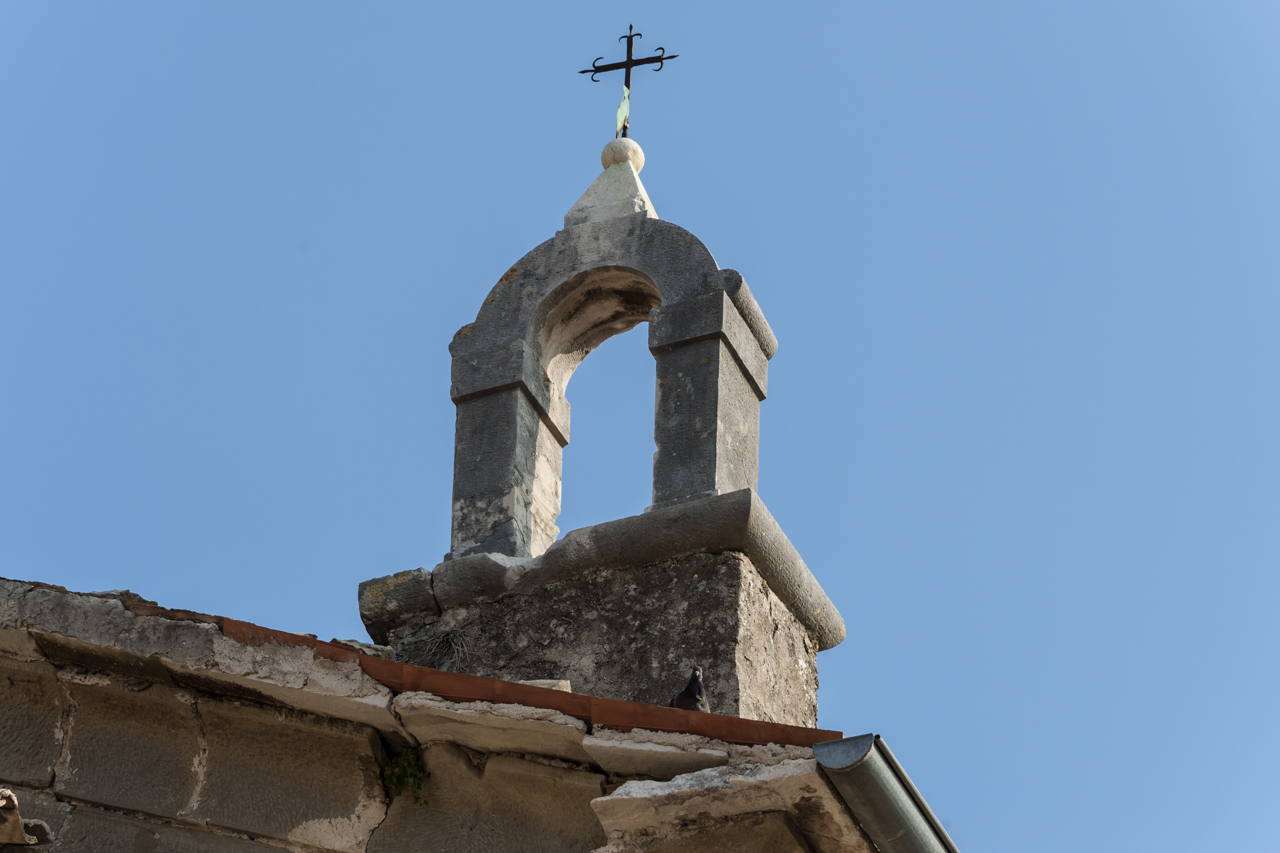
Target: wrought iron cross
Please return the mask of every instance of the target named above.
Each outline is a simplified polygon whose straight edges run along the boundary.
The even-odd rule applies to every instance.
[[[654,71],[660,71],[666,61],[676,58],[679,55],[665,56],[665,48],[659,47],[657,55],[641,59],[633,59],[633,40],[643,37],[641,33],[635,33],[633,26],[629,26],[629,33],[617,39],[627,41],[627,53],[625,61],[603,65],[598,64],[603,57],[598,57],[593,63],[592,68],[581,70],[580,74],[590,74],[592,82],[598,82],[595,74],[617,70],[624,70],[624,98],[618,112],[617,127],[617,136],[626,137],[629,124],[629,102],[631,86],[631,68],[655,63],[659,66]]]

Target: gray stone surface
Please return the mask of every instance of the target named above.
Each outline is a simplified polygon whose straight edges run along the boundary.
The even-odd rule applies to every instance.
[[[141,617],[136,619],[130,631],[120,637],[118,644],[121,649],[141,658],[163,657],[182,664],[200,666],[212,662],[217,657],[217,644],[221,636],[218,627],[211,623],[153,617]]]
[[[702,665],[715,712],[807,727],[816,724],[816,648],[745,556],[731,553],[699,554],[646,565],[598,571],[539,586],[534,592],[449,610],[433,623],[394,630],[390,641],[400,659],[420,665],[510,680],[568,677],[579,692],[602,697],[664,705],[684,685],[693,664]]]
[[[135,617],[118,599],[59,592],[49,589],[37,588],[22,596],[21,617],[26,624],[40,626],[42,630],[78,639],[98,647],[109,646],[126,630],[132,627]]]
[[[759,344],[766,358],[771,359],[776,354],[779,345],[760,308],[741,274],[734,270],[721,270],[720,279],[721,286],[733,302],[743,320]]]
[[[520,851],[524,853],[586,853],[605,843],[605,835],[589,804],[602,793],[603,776],[574,769],[547,766],[506,756],[491,756],[476,762],[460,748],[447,744],[433,744],[424,750],[424,762],[431,775],[424,783],[419,804],[408,794],[395,798],[387,818],[370,839],[367,853],[493,853],[497,851]]]
[[[686,750],[675,746],[643,741],[599,738],[589,735],[582,743],[593,762],[609,773],[631,778],[644,777],[665,781],[680,775],[727,764],[729,759],[727,750],[702,749],[698,750]]]
[[[89,685],[73,683],[67,686],[72,707],[65,755],[59,764],[55,787],[57,794],[166,817],[177,817],[191,800],[200,778],[193,771],[202,752],[200,727],[189,694],[159,685]]]
[[[628,853],[811,853],[811,848],[789,815],[782,810],[749,814],[720,819],[696,820],[684,824],[670,832],[658,835],[651,840],[635,839],[626,844],[606,849],[606,853],[616,850]]]
[[[207,747],[206,780],[191,816],[223,827],[338,851],[362,851],[370,834],[386,814],[379,767],[383,761],[382,745],[372,729],[337,720],[327,720],[284,710],[266,709],[224,702],[200,702],[199,711],[205,727]]]
[[[704,340],[719,339],[726,344],[760,400],[765,399],[767,390],[768,358],[728,294],[720,289],[688,301],[658,307],[650,313],[649,348],[655,353],[671,348]]]
[[[705,338],[694,342],[666,348],[657,353],[657,380],[653,500],[653,508],[756,487],[758,477],[759,399],[727,345],[720,338]]]
[[[421,568],[366,581],[360,584],[358,590],[359,611],[366,628],[376,643],[384,643],[387,633],[390,629],[412,617],[424,615],[438,615],[440,611],[432,590],[433,574]]]
[[[162,822],[108,812],[86,806],[78,806],[67,819],[64,827],[56,834],[54,843],[49,847],[50,853],[266,853],[280,848],[210,831],[167,824]]]
[[[527,394],[508,386],[483,396],[458,402],[455,442],[454,481],[452,513],[452,556],[489,552],[525,557],[533,554],[534,542],[554,541],[554,530],[534,530],[533,514],[539,435],[545,428]]]
[[[392,691],[365,673],[356,657],[332,660],[301,644],[245,641],[224,635],[219,618],[177,611],[166,611],[131,594],[80,594],[36,584],[0,579],[0,653],[29,662],[47,661],[60,666],[104,672],[254,701],[282,705],[313,713],[374,725],[395,743],[406,738],[391,709]]]
[[[61,720],[63,705],[61,690],[56,680],[54,668],[48,664],[0,659],[0,780],[12,784],[39,787],[47,786],[53,778],[54,766],[61,753]]]
[[[572,531],[540,557],[517,561],[499,556],[486,560],[480,557],[448,561],[436,568],[452,575],[448,600],[452,608],[467,607],[513,595],[527,595],[547,583],[586,578],[600,570],[637,567],[693,553],[735,551],[745,553],[770,588],[805,629],[821,651],[839,644],[846,634],[843,620],[783,531],[752,490],[744,490],[666,507],[635,516]],[[387,635],[374,631],[393,631],[402,638],[436,632],[434,612],[391,615],[361,612],[374,639],[382,643]],[[398,575],[367,582],[365,586],[394,583]]]
[[[640,728],[621,731],[598,725],[593,725],[589,743],[584,739],[584,748],[595,749],[599,742],[610,742],[631,745],[651,744],[673,747],[684,752],[709,754],[725,756],[727,760],[707,764],[706,767],[728,764],[734,766],[757,765],[766,766],[797,759],[811,759],[815,756],[811,748],[792,745],[768,744],[747,745],[729,743],[703,736],[680,732],[653,731]],[[648,777],[659,779],[659,775],[650,769],[634,774],[622,774]]]
[[[497,598],[513,587],[515,583],[524,572],[527,564],[500,554],[480,553],[447,561],[438,565],[432,573],[435,597],[442,610],[480,600]]]
[[[709,252],[694,236],[676,226],[638,214],[570,227],[528,254],[504,275],[489,294],[474,323],[462,327],[449,347],[453,357],[451,397],[458,406],[455,455],[452,555],[487,552],[523,557],[538,555],[555,541],[563,447],[569,439],[566,387],[575,368],[599,343],[646,320],[656,308],[662,323],[655,341],[659,383],[677,380],[680,417],[669,406],[656,414],[655,504],[755,486],[759,400],[764,397],[766,364],[778,344],[739,273],[719,270]],[[732,356],[711,361],[708,339],[720,340]],[[711,368],[683,369],[696,356],[695,364],[712,364]],[[710,427],[712,440],[694,440]],[[737,386],[746,383],[752,393],[742,394]]]

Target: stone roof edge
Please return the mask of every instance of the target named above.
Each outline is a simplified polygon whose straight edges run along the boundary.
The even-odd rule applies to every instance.
[[[349,646],[229,618],[160,606],[128,592],[77,593],[49,584],[0,578],[0,656],[58,661],[84,660],[109,671],[196,686],[209,693],[262,700],[320,714],[369,724],[389,733],[405,734],[389,707],[396,693],[427,692],[453,702],[487,702],[550,709],[587,723],[621,731],[637,729],[698,735],[743,746],[772,744],[803,746],[841,738],[842,733],[601,698],[501,680],[436,670],[368,655]],[[306,677],[301,685],[284,684],[274,677],[282,661],[272,660],[264,667],[255,659],[254,649],[278,648],[295,670]],[[235,648],[210,648],[210,631]],[[359,676],[366,676],[386,693],[372,690]],[[296,654],[306,649],[311,657]]]

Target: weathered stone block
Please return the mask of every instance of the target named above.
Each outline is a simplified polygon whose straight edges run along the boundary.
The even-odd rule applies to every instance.
[[[359,586],[358,595],[360,614],[375,643],[384,643],[388,631],[398,622],[415,615],[434,615],[440,612],[433,593],[431,572],[419,568],[363,582]]]
[[[36,787],[46,787],[53,778],[54,768],[61,752],[61,732],[62,698],[53,667],[43,663],[0,660],[0,781]]]
[[[119,635],[132,626],[135,618],[117,599],[87,595],[62,593],[54,590],[36,588],[23,596],[21,616],[28,625],[37,625],[47,631],[74,638],[96,646],[107,646],[113,644]]]
[[[50,853],[264,853],[280,850],[266,844],[207,831],[170,825],[103,811],[85,806],[78,806],[55,835],[54,843],[49,847]]]
[[[783,811],[769,811],[716,820],[705,820],[671,830],[671,834],[660,836],[648,842],[633,842],[624,846],[628,853],[811,853],[811,848],[790,817]]]
[[[597,738],[589,736],[584,739],[583,746],[594,763],[609,773],[630,777],[647,777],[665,781],[680,775],[727,764],[729,759],[727,751],[710,749],[684,750],[677,747],[658,743]]]
[[[408,794],[395,798],[386,819],[371,838],[367,853],[419,853],[427,850],[454,853],[490,853],[494,851],[520,851],[524,853],[586,853],[604,844],[605,834],[589,803],[602,794],[603,775],[543,765],[507,756],[491,756],[477,764],[462,749],[448,744],[433,744],[424,750],[424,762],[431,775],[424,783],[418,804]]]
[[[546,536],[533,530],[534,485],[538,458],[537,439],[542,426],[538,412],[528,395],[518,388],[506,388],[458,403],[455,443],[452,537],[452,554],[457,557],[473,553],[501,553],[513,556],[531,556],[534,539],[545,540]]]
[[[367,675],[354,655],[340,660],[328,659],[307,646],[273,642],[244,642],[217,634],[214,639],[214,658],[204,667],[173,667],[170,671],[174,681],[204,692],[273,705],[281,705],[319,716],[340,718],[374,726],[394,740],[404,734],[390,709],[392,694],[389,688]]]
[[[55,790],[61,795],[162,816],[175,817],[190,803],[199,779],[194,769],[201,753],[200,727],[188,694],[156,684],[137,691],[118,686],[68,685],[72,708],[67,755],[58,768]]]
[[[100,646],[89,641],[33,628],[31,633],[45,657],[50,661],[60,666],[69,666],[139,678],[164,683],[170,682],[168,671],[158,658],[141,657],[118,646]],[[95,600],[88,596],[77,596],[77,598]]]
[[[794,725],[816,725],[816,646],[796,619],[768,587],[745,556],[730,552],[722,554],[697,554],[643,566],[601,570],[545,584],[527,593],[448,610],[438,622],[393,631],[391,642],[400,660],[431,667],[503,679],[568,678],[577,691],[597,696],[664,705],[684,686],[692,665],[702,665],[714,712]]]
[[[529,753],[559,758],[581,764],[591,763],[592,757],[582,748],[587,725],[579,720],[547,709],[516,705],[496,705],[485,702],[453,703],[427,693],[406,693],[397,696],[394,707],[407,729],[420,742],[446,741],[484,752],[504,752]]]
[[[216,656],[215,644],[220,632],[217,626],[212,623],[154,617],[137,618],[133,630],[119,639],[121,649],[143,659],[159,655],[186,666],[202,667],[212,665]]]
[[[435,598],[441,608],[450,608],[482,598],[495,598],[505,593],[519,577],[523,569],[522,562],[501,554],[480,553],[453,559],[438,565],[431,574]]]
[[[370,833],[385,815],[385,799],[378,771],[383,758],[381,744],[374,729],[344,721],[320,718],[289,711],[259,708],[230,703],[201,701],[198,707],[205,726],[207,743],[206,780],[192,816],[223,827],[338,851],[363,851]]]
[[[655,353],[700,340],[719,338],[725,342],[747,376],[761,401],[765,398],[767,390],[767,369],[769,356],[755,337],[728,294],[721,289],[708,294],[657,308],[650,313],[649,348]]]

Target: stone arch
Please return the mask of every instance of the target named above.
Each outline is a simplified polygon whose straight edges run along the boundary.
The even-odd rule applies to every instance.
[[[617,266],[604,266],[583,271],[554,289],[539,303],[529,327],[536,335],[537,350],[553,394],[563,395],[572,374],[588,354],[610,337],[630,330],[642,322],[647,322],[651,311],[662,305],[662,296],[654,282],[638,270]]]
[[[538,555],[556,540],[563,447],[569,442],[569,405],[564,392],[575,368],[603,341],[649,320],[649,346],[657,362],[655,421],[654,506],[756,486],[759,403],[765,396],[768,361],[777,344],[742,277],[731,270],[720,270],[704,245],[683,228],[642,216],[628,216],[568,228],[523,257],[493,286],[474,322],[459,330],[449,348],[453,356],[451,396],[457,406],[451,556],[483,552],[519,557]]]

